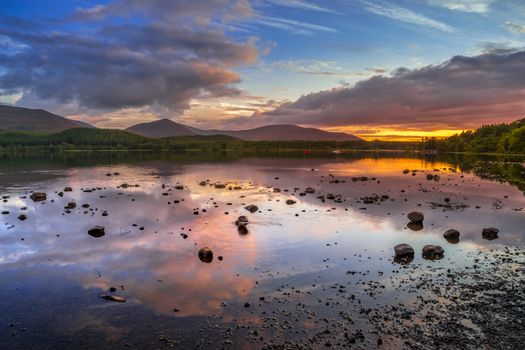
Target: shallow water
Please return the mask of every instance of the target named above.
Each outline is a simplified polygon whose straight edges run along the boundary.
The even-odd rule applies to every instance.
[[[467,267],[480,251],[487,254],[504,246],[521,247],[525,246],[525,197],[518,187],[505,182],[501,176],[485,180],[470,172],[464,173],[460,163],[414,158],[402,155],[374,158],[366,154],[348,158],[323,158],[247,159],[196,162],[151,156],[133,161],[109,158],[99,161],[83,154],[83,161],[48,158],[24,160],[3,159],[0,164],[0,195],[5,197],[0,210],[10,212],[0,216],[0,308],[3,324],[0,328],[0,341],[10,348],[158,348],[177,346],[184,348],[256,348],[288,341],[301,341],[323,328],[323,324],[336,319],[343,329],[346,323],[372,333],[360,346],[375,347],[377,337],[365,320],[351,313],[361,308],[407,302],[414,296],[392,287],[388,282],[393,276]],[[420,270],[407,269],[393,262],[393,246],[410,242],[417,254],[410,266]],[[420,251],[425,244],[439,244],[446,250],[443,260],[424,260]],[[406,214],[414,209],[425,213],[424,228],[408,228]],[[461,231],[460,243],[450,244],[441,236],[449,227]],[[239,234],[234,222],[240,214],[249,217],[248,235]],[[203,263],[196,254],[201,247],[210,247],[215,255],[211,263]],[[500,229],[498,240],[483,240],[481,231],[486,226]],[[104,225],[106,234],[98,239],[87,234],[88,230],[95,225]],[[29,197],[32,191],[47,192],[47,201],[33,202]],[[110,302],[99,297],[103,294],[124,297],[125,303]],[[250,214],[244,207],[252,203],[260,210]],[[307,186],[316,189],[315,194],[300,195]],[[385,339],[384,346],[396,347],[396,339]],[[523,176],[521,161],[516,162],[517,177]],[[384,196],[367,204],[363,197]],[[64,206],[73,201],[77,207],[67,212]],[[427,180],[427,174],[439,175],[439,181]],[[328,200],[326,194],[333,194],[341,201]],[[74,190],[59,196],[66,186]],[[27,214],[27,221],[16,219],[21,214]],[[297,202],[291,206],[285,203],[289,198]],[[226,188],[215,188],[216,183],[226,184]],[[380,295],[372,284],[379,283]],[[354,178],[366,176],[365,182]]]

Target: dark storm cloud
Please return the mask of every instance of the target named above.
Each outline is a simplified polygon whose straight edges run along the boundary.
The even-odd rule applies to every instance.
[[[413,70],[400,68],[393,72],[391,76],[376,76],[358,83],[354,86],[323,91],[306,95],[293,102],[286,103],[274,110],[260,115],[265,122],[286,123],[297,123],[322,126],[373,125],[416,126],[420,128],[465,128],[474,127],[482,123],[510,120],[525,117],[525,51],[507,53],[488,53],[473,57],[457,56],[439,65],[432,65]]]
[[[235,66],[253,63],[257,58],[258,51],[251,39],[241,42],[234,41],[225,34],[217,23],[208,23],[216,14],[223,17],[226,10],[239,15],[249,10],[242,7],[243,1],[132,1],[117,1],[109,5],[79,10],[72,17],[78,22],[82,16],[82,29],[68,32],[55,30],[44,31],[39,28],[15,27],[0,24],[0,34],[23,47],[15,53],[0,54],[0,66],[5,72],[0,78],[0,94],[24,93],[22,100],[52,100],[58,103],[74,103],[85,109],[114,109],[157,105],[167,107],[173,111],[181,111],[188,108],[190,99],[202,96],[229,96],[241,93],[234,85],[240,81],[239,75],[231,70]],[[132,14],[134,10],[142,11],[140,21],[126,21],[113,24],[109,18],[118,14]],[[155,15],[159,12],[165,13],[154,20],[147,15]],[[191,13],[199,12],[201,17],[191,17]],[[117,10],[127,7],[126,11],[118,13]],[[107,20],[92,22],[103,18]]]

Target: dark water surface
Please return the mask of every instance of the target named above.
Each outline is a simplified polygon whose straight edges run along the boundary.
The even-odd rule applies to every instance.
[[[373,320],[371,315],[393,305],[415,305],[424,298],[448,305],[435,294],[413,282],[422,277],[431,280],[487,262],[487,266],[496,266],[501,253],[513,255],[507,270],[522,287],[525,262],[524,164],[521,159],[422,159],[405,155],[356,154],[340,158],[251,158],[243,159],[122,153],[118,154],[76,153],[36,157],[0,156],[0,211],[10,213],[0,215],[0,347],[5,349],[138,348],[326,348],[395,348],[418,344],[413,335],[397,335],[390,320]],[[393,247],[400,243],[410,243],[417,253],[408,267],[393,262]],[[433,261],[422,259],[421,248],[429,243],[443,246],[445,258]],[[417,209],[425,214],[423,227],[407,227],[406,213]],[[473,319],[457,320],[474,337],[485,334]],[[248,234],[239,234],[234,222],[241,214],[249,217]],[[459,243],[447,243],[442,233],[451,227],[461,232]],[[485,240],[480,233],[485,226],[500,229],[498,240]],[[201,247],[210,247],[214,254],[212,263],[201,262],[197,254]],[[97,224],[105,227],[105,235],[98,238],[88,235],[88,230]],[[35,202],[28,197],[34,191],[47,193],[47,201]],[[100,295],[125,297],[125,303],[104,300]],[[423,323],[423,314],[415,312],[409,322]],[[243,208],[252,203],[260,209],[253,214]],[[316,190],[314,194],[303,194],[308,186]],[[76,203],[75,209],[63,209],[70,202]],[[28,216],[24,221],[17,219],[22,213]],[[215,188],[217,183],[225,184],[226,188]],[[427,174],[439,175],[427,181]]]

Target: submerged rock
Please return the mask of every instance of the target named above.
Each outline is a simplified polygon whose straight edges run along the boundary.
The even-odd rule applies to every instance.
[[[305,187],[304,193],[310,194],[314,194],[316,192],[315,189],[311,187],[307,187],[306,189]]]
[[[482,232],[482,236],[484,239],[491,240],[497,239],[498,237],[499,230],[495,228],[491,227],[487,228],[483,228]]]
[[[244,208],[250,212],[250,213],[254,213],[258,211],[260,209],[255,205],[249,205]]]
[[[440,259],[442,258],[444,254],[444,250],[441,246],[435,245],[425,245],[422,250],[422,252],[423,258],[431,260]]]
[[[126,299],[122,297],[110,295],[100,295],[100,299],[101,298],[108,301],[120,302],[122,303],[126,302]]]
[[[408,214],[407,217],[410,221],[412,223],[422,223],[424,220],[424,214],[421,212],[417,211],[413,211]]]
[[[395,254],[394,261],[398,262],[399,263],[407,263],[411,262],[414,258],[414,250],[412,246],[408,244],[404,243],[403,244],[399,244],[394,247]]]
[[[226,185],[221,183],[218,183],[213,186],[218,189],[222,189],[226,188]]]
[[[72,190],[72,188],[70,187],[65,187],[63,191],[66,192],[71,192]]]
[[[23,214],[20,214],[18,217],[19,220],[21,221],[25,221],[27,219],[27,215]]]
[[[201,261],[205,263],[211,263],[213,259],[213,253],[210,247],[202,247],[198,252],[198,256]]]
[[[45,201],[47,198],[47,194],[43,192],[35,192],[31,194],[30,199],[31,199],[35,202]]]
[[[289,200],[286,200],[286,204],[289,205],[297,204],[296,203],[296,201],[291,199],[287,199]]]
[[[105,228],[102,226],[95,226],[88,230],[88,234],[93,237],[97,238],[101,237],[105,235]]]

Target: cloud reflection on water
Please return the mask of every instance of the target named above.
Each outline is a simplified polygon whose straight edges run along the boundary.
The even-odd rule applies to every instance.
[[[473,176],[440,171],[441,182],[426,181],[423,171],[414,176],[401,174],[404,168],[430,171],[451,167],[445,163],[432,163],[411,159],[367,159],[353,161],[281,160],[244,160],[227,164],[196,164],[174,166],[168,162],[133,166],[78,168],[67,170],[64,177],[30,184],[35,189],[48,191],[48,201],[44,204],[18,198],[18,184],[14,181],[10,199],[0,207],[11,212],[0,219],[6,224],[0,227],[0,263],[4,269],[28,269],[37,265],[51,266],[66,278],[86,288],[125,287],[118,292],[160,314],[184,316],[223,314],[221,303],[247,300],[264,288],[255,283],[260,281],[271,285],[272,276],[295,276],[323,271],[322,259],[332,257],[330,264],[337,266],[337,260],[365,250],[382,259],[377,268],[389,267],[393,244],[409,242],[419,251],[424,244],[439,244],[445,247],[445,259],[437,263],[445,265],[461,259],[462,251],[487,248],[498,244],[522,244],[523,214],[510,209],[523,205],[523,195],[511,186],[477,179]],[[446,197],[471,205],[462,212],[447,212],[430,209],[429,201],[442,201]],[[426,215],[424,230],[416,232],[407,229],[405,213],[416,208]],[[217,189],[212,186],[200,186],[199,182],[208,179],[212,182],[235,182],[243,186],[241,190]],[[494,226],[500,228],[500,240],[489,242],[481,239],[481,227]],[[249,215],[249,235],[240,236],[233,223],[238,215]],[[358,203],[359,197],[386,193],[391,198],[380,205]],[[441,235],[449,227],[461,231],[461,242],[456,245],[449,245]],[[210,246],[216,255],[212,264],[204,264],[197,257],[198,248]],[[347,200],[343,203],[321,202],[316,196],[327,193],[340,194]],[[107,234],[101,238],[89,237],[86,230],[94,225],[105,225]],[[27,206],[28,221],[19,222],[16,218],[22,206]],[[247,204],[258,204],[261,213],[250,214],[242,208]],[[299,192],[310,185],[319,191],[315,195],[299,196]],[[64,214],[64,204],[72,200],[78,204],[71,214]],[[352,182],[352,176],[376,177],[380,181]],[[495,198],[505,200],[505,207],[498,211],[491,206]],[[67,185],[75,190],[65,193],[63,199],[53,192],[62,190]],[[184,190],[160,187],[166,185],[184,184]],[[329,173],[345,183],[329,183]],[[102,189],[87,194],[79,188],[98,188]],[[140,187],[116,188],[123,183],[136,184]],[[284,204],[289,197],[298,202],[291,206]],[[116,171],[122,175],[107,177],[106,173]],[[81,208],[84,203],[91,204],[89,209]],[[186,240],[179,235],[183,232],[189,235]],[[100,216],[107,209],[109,217]],[[278,186],[282,192],[273,192]],[[416,253],[416,262],[422,260]]]

